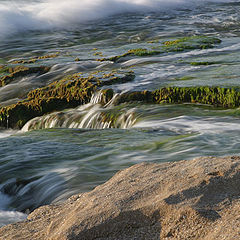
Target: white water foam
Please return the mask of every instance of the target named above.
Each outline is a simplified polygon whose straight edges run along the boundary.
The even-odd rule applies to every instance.
[[[235,123],[231,121],[231,119],[224,118],[222,119],[211,118],[211,117],[203,119],[199,117],[181,116],[173,118],[164,120],[152,120],[140,121],[132,127],[135,128],[150,128],[161,129],[178,133],[198,133],[202,134],[209,133],[218,134],[230,131],[239,131],[240,127],[238,123]]]
[[[7,195],[3,194],[0,191],[0,227],[1,227],[7,224],[19,221],[26,219],[27,215],[23,213],[15,211],[10,211],[4,210],[7,208],[10,201],[10,199]]]
[[[77,24],[117,14],[128,12],[141,12],[166,10],[168,8],[174,9],[182,7],[193,8],[198,6],[207,0],[167,0],[169,1],[161,0],[83,0],[37,0],[25,1],[9,0],[0,2],[0,28],[1,36],[5,36],[9,34],[29,30],[39,30],[55,28],[63,28],[72,26],[73,24]],[[231,0],[208,0],[208,2],[235,2]]]
[[[8,224],[21,221],[25,220],[27,217],[27,215],[23,213],[14,211],[6,211],[0,210],[0,227],[1,227]]]
[[[0,130],[0,140],[2,138],[6,138],[12,135],[19,133],[21,131],[9,129],[7,130]]]

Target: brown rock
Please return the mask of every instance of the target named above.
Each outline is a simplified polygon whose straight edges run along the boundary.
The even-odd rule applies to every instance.
[[[105,184],[96,187],[93,191],[72,197],[62,204],[45,206],[39,208],[29,215],[26,221],[5,226],[0,229],[0,240],[36,240],[58,240],[75,239],[82,240],[87,239],[108,240],[145,239],[149,240],[162,239],[193,239],[203,240],[212,239],[227,240],[240,239],[240,157],[227,157],[221,158],[206,157],[193,160],[159,164],[142,163],[119,172]]]

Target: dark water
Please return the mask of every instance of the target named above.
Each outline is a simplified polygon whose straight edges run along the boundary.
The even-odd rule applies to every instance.
[[[128,90],[150,90],[165,86],[195,86],[199,85],[220,86],[239,86],[240,74],[240,22],[239,15],[240,1],[205,2],[193,1],[172,5],[167,9],[159,7],[163,2],[149,1],[149,5],[158,3],[157,13],[139,4],[131,5],[135,12],[126,12],[123,4],[113,1],[120,10],[111,12],[102,0],[102,10],[98,20],[90,17],[79,19],[65,15],[62,22],[57,14],[61,10],[53,9],[52,19],[47,19],[42,12],[42,18],[34,18],[33,2],[20,5],[21,19],[9,2],[5,0],[6,5],[0,4],[0,29],[4,33],[0,40],[0,63],[6,63],[15,59],[24,59],[59,52],[59,57],[41,60],[39,65],[52,66],[50,73],[39,76],[34,75],[18,79],[13,83],[0,88],[0,104],[15,102],[31,89],[43,86],[70,73],[81,72],[88,74],[96,70],[109,71],[114,69],[133,70],[136,76],[133,82],[113,86],[116,92]],[[86,106],[64,111],[65,121],[60,121],[56,113],[32,121],[20,131],[2,130],[0,134],[0,226],[26,217],[21,212],[29,212],[41,205],[63,200],[73,194],[90,190],[108,179],[119,170],[143,161],[163,162],[190,159],[200,156],[217,156],[239,154],[240,115],[238,109],[229,110],[217,109],[209,106],[193,105],[152,105],[132,103],[115,106],[110,104],[106,108],[93,101]],[[191,35],[206,35],[220,38],[222,43],[211,49],[197,50],[146,57],[136,57],[119,63],[107,62],[97,62],[95,52],[101,52],[103,56],[112,56],[121,54],[132,48],[153,47],[158,43],[146,43],[153,40],[163,41]],[[115,126],[103,124],[99,117],[102,112],[117,111],[121,112]],[[206,66],[193,66],[188,63],[194,61],[211,61],[217,64]],[[79,58],[80,62],[75,62],[74,58]],[[28,131],[29,126],[32,126],[33,131]],[[49,1],[52,5],[55,1]],[[130,3],[126,1],[128,8]]]

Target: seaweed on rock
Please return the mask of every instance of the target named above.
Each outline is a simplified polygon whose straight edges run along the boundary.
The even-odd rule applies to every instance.
[[[190,62],[191,65],[196,66],[207,66],[211,65],[218,64],[218,62],[213,62],[203,61],[201,62]]]
[[[214,47],[216,44],[220,44],[221,40],[215,37],[205,36],[199,35],[201,36],[193,36],[181,38],[174,40],[165,41],[159,46],[153,47],[152,49],[142,48],[131,49],[124,53],[120,55],[110,57],[106,58],[97,59],[97,61],[111,61],[116,62],[120,59],[129,56],[144,56],[159,55],[157,54],[172,52],[189,50],[198,49],[205,49]]]
[[[29,59],[15,60],[10,63],[15,64],[31,64],[35,63],[39,60],[43,60],[48,59],[56,58],[58,57],[60,53],[58,52],[54,53],[53,53],[37,57],[34,57]]]
[[[26,99],[17,103],[0,109],[0,127],[21,128],[29,120],[35,117],[44,115],[44,114],[65,109],[67,108],[71,108],[90,102],[92,95],[99,87],[123,81],[130,81],[134,79],[134,74],[131,72],[122,76],[115,76],[115,74],[111,74],[100,77],[92,76],[84,77],[80,74],[76,74],[70,75],[66,77],[59,81],[54,82],[45,87],[36,89],[29,92]],[[108,101],[112,98],[113,94],[113,90],[107,89],[102,91],[105,96],[104,100]]]
[[[207,87],[168,87],[166,88],[162,88],[151,92],[147,91],[138,92],[126,93],[122,97],[120,102],[129,101],[140,101],[156,103],[160,104],[165,103],[195,103],[206,104],[226,108],[232,108],[240,106],[240,91],[236,88]]]
[[[50,67],[44,66],[28,67],[19,65],[20,66],[10,67],[6,67],[8,66],[3,67],[0,69],[0,73],[4,73],[4,77],[3,75],[0,79],[0,87],[4,86],[15,80],[16,78],[26,76],[32,74],[43,74],[49,71],[50,69]]]
[[[112,57],[97,59],[97,61],[111,61],[116,62],[120,59],[128,56],[147,56],[156,55],[162,53],[161,51],[157,50],[150,50],[143,48],[138,48],[134,49],[131,49],[121,55],[114,56]]]
[[[220,44],[221,42],[221,40],[215,37],[205,36],[199,35],[201,36],[193,36],[180,38],[175,40],[167,41],[163,42],[164,47],[165,51],[169,52],[180,51],[198,49],[205,49],[214,47],[216,44]]]
[[[35,117],[44,115],[44,114],[69,108],[75,107],[82,104],[90,102],[92,95],[102,83],[99,79],[96,79],[92,76],[85,78],[75,74],[63,79],[59,82],[55,82],[43,88],[33,90],[28,95],[27,99],[16,104],[5,107],[0,110],[0,126],[5,127],[20,128],[29,120]],[[210,105],[225,108],[234,108],[240,106],[240,92],[238,88],[203,87],[167,87],[152,91],[140,91],[123,93],[115,100],[114,104],[119,104],[127,102],[132,102],[136,101],[140,102],[156,104],[167,104],[172,103],[176,104],[187,103],[195,104],[197,103]],[[102,90],[103,98],[102,105],[111,100],[114,94],[113,90],[109,88],[109,89]]]
[[[126,102],[138,101],[148,103],[162,104],[167,103],[165,104],[172,103],[176,104],[185,103],[190,103],[195,104],[195,103],[211,105],[218,107],[229,108],[234,108],[240,106],[240,92],[238,88],[232,88],[210,87],[166,87],[168,88],[163,88],[153,91],[130,92],[122,94],[118,99],[117,104],[121,103]]]

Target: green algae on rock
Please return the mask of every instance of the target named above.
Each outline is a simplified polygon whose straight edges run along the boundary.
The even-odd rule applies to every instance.
[[[180,38],[175,40],[167,41],[163,42],[163,46],[165,50],[165,51],[169,52],[180,51],[198,49],[205,49],[214,47],[216,44],[220,44],[221,42],[221,40],[215,37],[205,36],[200,36],[202,35],[198,36],[193,36]]]
[[[5,65],[0,65],[0,74],[5,74],[9,73],[9,68]]]
[[[206,62],[202,61],[204,62],[190,62],[191,65],[196,66],[202,66],[200,65],[206,66],[211,65],[218,64],[218,62],[212,62],[204,61]]]
[[[30,59],[16,60],[15,60],[10,63],[15,64],[30,64],[34,63],[39,60],[49,59],[58,57],[60,53],[58,52],[50,54],[49,54],[37,57],[34,57]]]
[[[84,79],[75,77],[74,80],[70,78],[65,79],[61,82],[55,82],[43,88],[36,89],[30,92],[25,100],[1,109],[0,112],[0,125],[3,127],[17,128],[21,128],[27,121],[35,117],[43,115],[50,112],[78,106],[78,105],[89,102],[91,98],[91,96],[95,89],[94,85],[90,81],[90,79]]]
[[[14,80],[18,77],[21,77],[26,76],[30,74],[35,74],[35,73],[39,74],[43,74],[49,71],[50,69],[50,67],[45,66],[33,67],[29,67],[18,65],[20,66],[10,67],[5,66],[4,68],[0,69],[0,73],[4,71],[4,73],[5,75],[0,78],[0,86],[4,86],[8,84]]]
[[[60,81],[52,83],[46,87],[33,90],[28,95],[27,99],[7,107],[3,107],[0,111],[0,126],[3,127],[20,128],[29,120],[35,117],[40,116],[55,111],[59,111],[67,108],[71,108],[90,102],[93,93],[101,86],[102,82],[92,76],[85,78],[78,74],[74,74],[65,78]],[[185,103],[213,105],[211,106],[226,108],[234,108],[240,106],[240,92],[238,88],[205,87],[168,87],[150,91],[146,91],[127,92],[119,95],[117,99],[114,102],[115,105],[128,102],[141,102],[155,104],[180,104]],[[105,104],[113,98],[114,92],[111,88],[101,91],[103,101],[102,104]],[[110,115],[104,118],[107,121],[114,121]],[[131,74],[125,78],[132,78]]]
[[[97,59],[97,61],[111,61],[116,62],[120,59],[128,56],[147,56],[156,55],[161,53],[161,51],[157,50],[151,50],[143,48],[138,48],[134,49],[131,49],[121,55],[113,56],[113,57]]]
[[[133,72],[131,71],[126,74],[124,75],[109,74],[111,75],[103,75],[103,77],[99,79],[100,81],[98,85],[101,86],[108,86],[110,85],[124,83],[133,81],[135,78],[135,76]]]
[[[178,104],[183,103],[190,103],[195,104],[195,103],[211,105],[218,107],[229,108],[240,107],[240,92],[238,88],[231,88],[209,87],[167,87],[152,91],[130,92],[122,94],[119,98],[117,102],[118,103],[137,101],[148,103],[155,103],[159,104],[170,103]]]
[[[146,56],[157,55],[163,53],[180,51],[198,49],[205,49],[214,47],[216,44],[220,44],[221,40],[215,37],[205,36],[199,35],[201,36],[193,36],[180,38],[175,40],[165,41],[160,45],[158,46],[152,47],[152,49],[143,48],[139,48],[131,49],[124,53],[120,55],[110,57],[106,58],[96,59],[98,61],[111,61],[116,62],[120,59],[129,56]]]
[[[126,74],[121,77],[114,74],[108,74],[101,77],[96,77],[91,75],[87,77],[83,77],[82,74],[76,74],[70,75],[66,77],[59,81],[54,82],[45,87],[36,89],[29,92],[26,99],[17,103],[0,109],[0,127],[20,128],[29,120],[35,117],[40,116],[55,111],[59,111],[68,108],[72,108],[90,102],[92,95],[97,89],[99,87],[112,84],[123,81],[123,82],[133,80],[135,75],[131,72]],[[113,94],[112,90],[107,89],[102,91],[105,96],[106,101],[108,101],[112,98]],[[108,77],[108,81],[106,80]]]
[[[192,80],[196,77],[190,76],[185,76],[181,77],[172,79],[174,81],[187,81]]]
[[[240,92],[238,88],[231,88],[211,87],[167,87],[169,88],[164,88],[157,90],[153,92],[154,98],[155,103],[195,103],[206,104],[221,107],[228,108],[232,108],[240,106]]]

